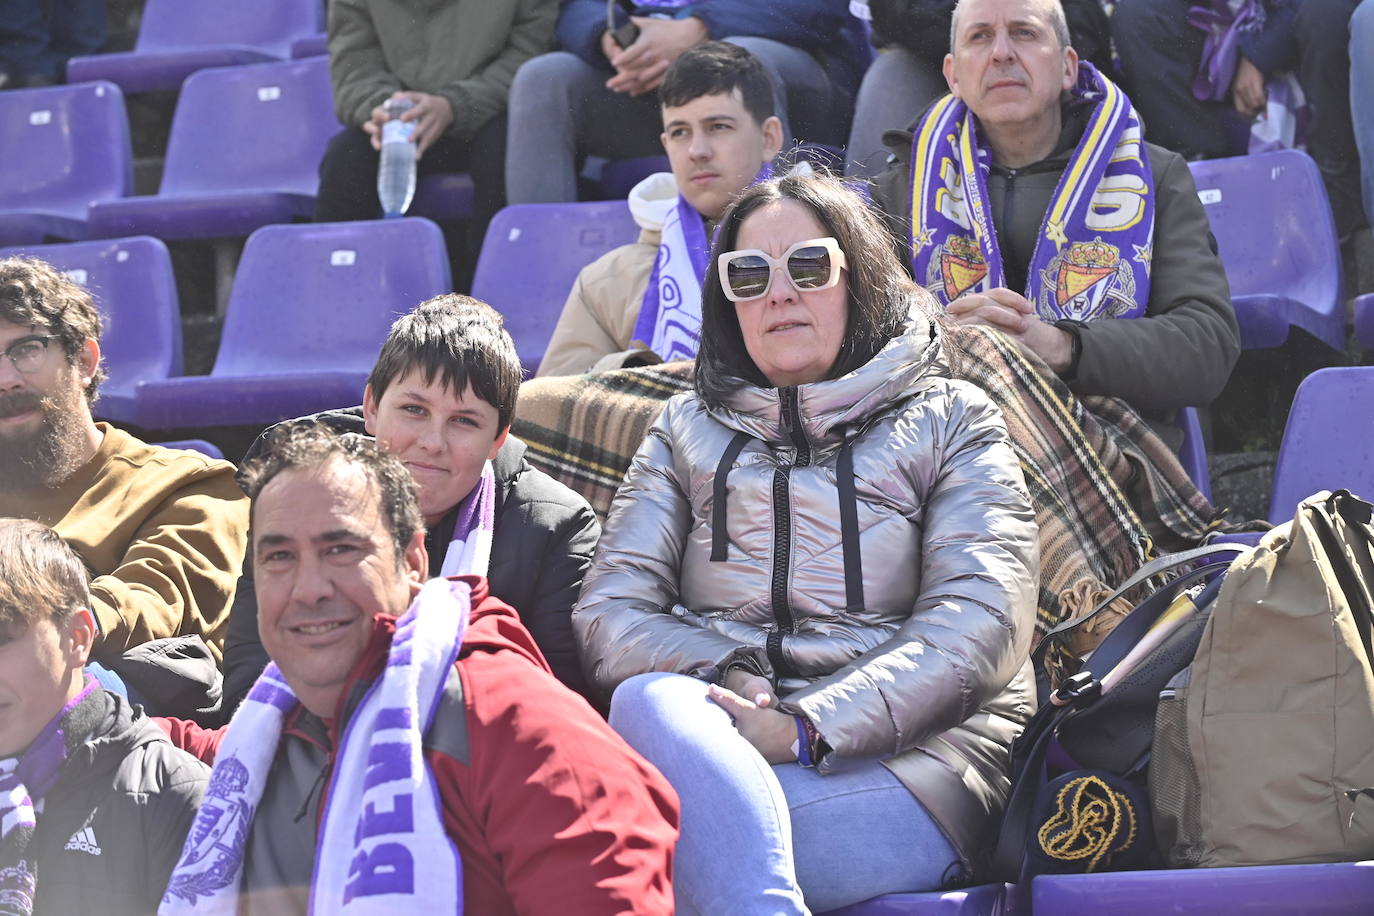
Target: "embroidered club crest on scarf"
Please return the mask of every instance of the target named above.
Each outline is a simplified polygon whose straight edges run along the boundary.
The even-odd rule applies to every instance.
[[[1154,220],[1153,183],[1138,116],[1124,93],[1089,64],[1081,61],[1073,97],[1093,103],[1093,111],[1052,197],[1030,262],[1024,294],[1044,321],[1136,317],[1144,313],[1148,299]],[[980,293],[1006,285],[1005,270],[988,203],[987,180],[993,155],[981,136],[976,118],[964,103],[949,94],[935,104],[916,128],[912,153],[912,261],[916,278],[945,305],[968,292]]]

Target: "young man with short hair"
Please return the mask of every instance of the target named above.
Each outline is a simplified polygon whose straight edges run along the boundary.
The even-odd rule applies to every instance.
[[[246,461],[258,455],[277,431],[308,421],[339,431],[374,435],[382,448],[397,456],[415,479],[425,526],[429,560],[427,576],[452,575],[463,558],[452,547],[461,516],[484,503],[491,516],[489,559],[479,573],[487,577],[493,595],[515,608],[560,681],[579,693],[585,686],[569,618],[598,537],[600,528],[586,500],[526,462],[524,443],[508,434],[522,377],[519,360],[499,313],[479,300],[451,293],[427,301],[395,322],[368,380],[362,406],[289,421],[267,430],[249,451]],[[251,553],[245,562],[231,618],[225,660],[225,712],[230,715],[267,663],[268,655],[259,639]]]
[[[653,175],[636,185],[629,195],[630,210],[642,230],[636,243],[614,249],[580,271],[538,370],[539,377],[601,371],[694,356],[700,325],[700,284],[709,250],[710,231],[735,195],[768,172],[782,145],[782,126],[775,114],[771,84],[762,63],[742,47],[722,42],[707,42],[684,52],[668,70],[659,91],[663,128],[660,138],[673,172]]]
[[[83,671],[97,635],[84,563],[54,530],[31,520],[0,518],[0,910],[7,914],[146,914],[154,911],[196,812],[209,770],[171,745],[158,727],[121,697],[102,689]]]
[[[104,663],[149,640],[182,635],[200,635],[218,659],[246,541],[247,502],[235,484],[233,465],[200,454],[146,444],[126,432],[93,418],[92,408],[105,375],[100,348],[102,321],[89,292],[41,260],[24,258],[0,259],[0,516],[27,518],[52,526],[78,553],[92,574],[90,607],[98,627],[93,658]]]
[[[670,864],[677,833],[677,798],[662,776],[633,752],[588,705],[556,682],[519,618],[473,573],[430,581],[422,500],[417,501],[414,471],[364,435],[334,433],[323,425],[296,423],[273,434],[242,474],[252,505],[252,546],[261,638],[272,660],[228,726],[211,732],[174,719],[164,723],[179,743],[215,765],[205,800],[159,911],[165,916],[198,912],[323,913],[622,914],[670,914],[673,910]],[[481,513],[458,522],[463,546],[480,545]]]

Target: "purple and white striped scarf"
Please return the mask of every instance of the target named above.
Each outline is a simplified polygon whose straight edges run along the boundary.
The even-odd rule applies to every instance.
[[[89,737],[92,723],[76,712],[99,687],[94,679],[87,675],[83,688],[45,727],[21,756],[0,760],[0,916],[27,916],[32,912],[36,893],[36,864],[28,855],[44,796],[56,785],[72,751]]]
[[[704,218],[680,193],[675,206],[669,211],[662,227],[660,244],[631,340],[642,342],[665,362],[695,358],[699,346],[701,327],[701,295],[703,279],[709,266],[710,244]],[[765,162],[753,182],[765,181],[772,177],[771,164]]]
[[[1030,263],[1024,294],[1044,321],[1136,317],[1144,313],[1149,294],[1155,200],[1152,173],[1145,151],[1139,118],[1125,94],[1087,62],[1080,62],[1078,80],[1071,94],[1095,106],[1048,207]],[[912,261],[916,279],[945,304],[967,293],[983,293],[1006,284],[1002,258],[988,204],[987,177],[993,159],[971,110],[950,94],[935,103],[915,130],[912,157]]]
[[[445,831],[437,786],[423,755],[423,742],[456,659],[470,615],[470,591],[467,583],[440,578],[428,582],[398,623],[385,668],[355,710],[343,731],[318,833],[309,912],[323,914],[463,913],[462,864],[457,846]],[[232,916],[237,910],[248,836],[275,758],[285,718],[298,702],[275,662],[269,664],[232,720],[220,746],[206,793],[158,912],[162,915]]]

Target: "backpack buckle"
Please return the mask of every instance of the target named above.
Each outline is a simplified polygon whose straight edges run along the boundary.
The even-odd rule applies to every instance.
[[[1101,683],[1093,675],[1091,671],[1081,671],[1065,680],[1051,696],[1050,701],[1053,705],[1060,706],[1073,705],[1078,708],[1087,705],[1100,697],[1102,688]]]

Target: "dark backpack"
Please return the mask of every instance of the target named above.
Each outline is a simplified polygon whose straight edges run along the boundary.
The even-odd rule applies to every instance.
[[[1191,664],[1228,562],[1247,548],[1237,544],[1219,544],[1166,556],[1151,562],[1088,613],[1053,628],[1033,652],[1041,706],[1012,748],[1012,788],[990,870],[993,880],[1019,882],[1041,873],[1065,873],[1153,867],[1159,863],[1150,817],[1148,770],[1159,696],[1173,676]],[[1174,576],[1143,599],[1090,655],[1079,671],[1051,691],[1044,670],[1045,655],[1120,597],[1156,577],[1170,574]],[[1127,674],[1113,672],[1135,650],[1139,656]],[[1114,674],[1109,692],[1103,693],[1103,677]]]

